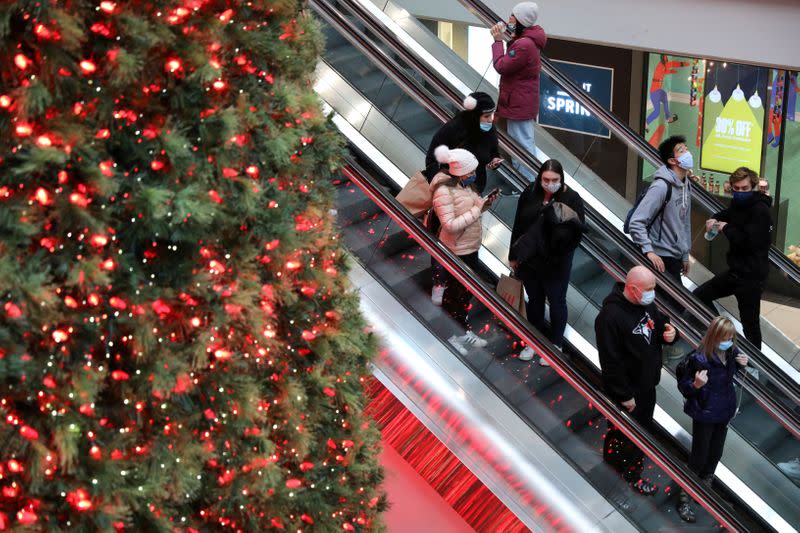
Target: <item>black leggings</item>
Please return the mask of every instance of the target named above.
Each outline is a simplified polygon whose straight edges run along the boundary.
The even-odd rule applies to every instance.
[[[442,307],[449,316],[453,319],[457,326],[459,326],[464,330],[468,329],[468,314],[470,301],[472,296],[468,289],[463,286],[450,272],[442,267],[441,279],[446,288],[443,296]],[[466,265],[476,271],[479,264],[478,251],[459,257]],[[457,331],[454,327],[447,336],[463,334],[463,331]]]

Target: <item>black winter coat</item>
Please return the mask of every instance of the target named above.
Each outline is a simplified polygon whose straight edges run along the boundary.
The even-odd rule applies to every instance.
[[[615,401],[622,402],[636,397],[640,393],[652,389],[659,383],[662,364],[662,349],[665,326],[669,321],[668,317],[661,313],[654,304],[643,306],[628,302],[623,293],[624,283],[617,283],[605,300],[595,322],[596,339],[601,368],[602,379],[605,392]]]
[[[537,181],[526,187],[519,199],[512,232],[510,249],[508,259],[514,261],[520,260],[519,254],[525,249],[534,249],[539,253],[535,253],[524,264],[535,269],[542,268],[554,269],[571,262],[573,252],[578,245],[585,229],[585,210],[583,201],[579,194],[562,183],[561,188],[552,196],[549,204],[544,206],[544,191]],[[579,221],[572,221],[565,223],[559,223],[553,218],[552,203],[563,203],[577,213]]]
[[[499,156],[498,138],[495,125],[488,133],[481,131],[479,125],[479,115],[472,111],[463,111],[441,127],[435,134],[427,150],[425,163],[426,167],[423,173],[430,182],[441,168],[445,168],[437,162],[433,152],[439,145],[446,145],[449,149],[461,148],[469,151],[478,159],[475,187],[479,193],[483,192],[487,180],[486,165]]]
[[[771,236],[773,224],[770,212],[772,198],[759,192],[755,192],[752,198],[745,202],[739,202],[733,201],[730,207],[716,213],[711,217],[728,223],[722,231],[729,240],[730,247],[727,256],[728,267],[732,273],[743,279],[764,281],[767,277],[769,272],[769,261],[768,257],[771,241]]]
[[[726,423],[732,419],[736,412],[737,403],[733,380],[737,370],[743,368],[736,363],[735,358],[740,352],[734,347],[728,350],[726,357],[727,364],[723,364],[716,354],[709,359],[702,353],[697,351],[691,354],[687,373],[678,384],[679,389],[686,399],[684,410],[693,420],[704,423]],[[696,371],[707,370],[708,381],[702,388],[696,389],[693,385]]]

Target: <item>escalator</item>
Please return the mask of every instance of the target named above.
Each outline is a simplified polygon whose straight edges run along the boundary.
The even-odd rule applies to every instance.
[[[631,204],[602,179],[606,163],[612,158],[645,167],[659,164],[657,151],[641,137],[597,103],[568,77],[558,71],[553,62],[543,57],[542,77],[549,79],[560,91],[595,116],[608,131],[608,140],[569,131],[569,124],[555,125],[552,130],[536,126],[537,157],[542,160],[554,157],[561,161],[576,190],[586,192],[584,196],[608,220],[610,226],[619,231]],[[456,91],[482,90],[496,97],[497,88],[485,75],[493,71],[491,62],[474,68],[467,64],[402,7],[405,1],[380,2],[381,10],[368,0],[354,0],[347,3],[349,9],[378,17],[387,28],[379,34],[382,40],[400,40],[407,43],[410,53],[430,68]],[[713,275],[707,266],[725,253],[723,241],[708,244],[702,237],[704,220],[711,214],[724,207],[714,196],[699,187],[693,187],[694,237],[697,262],[684,282],[689,290],[708,280]],[[797,394],[800,380],[800,347],[762,316],[761,320],[764,339],[762,357],[754,347],[747,347],[756,362],[786,374]],[[770,284],[780,293],[795,298],[800,297],[800,269],[773,245],[769,255],[773,266]],[[445,0],[443,9],[461,11],[453,16],[464,21],[470,17],[466,9],[487,25],[499,19],[477,0]],[[738,311],[732,297],[718,301],[721,310],[736,320]],[[697,310],[705,326],[712,316],[701,306]],[[659,279],[659,286],[668,287],[667,281]],[[525,155],[517,154],[515,158],[525,160]]]
[[[787,400],[789,414],[780,404],[769,411],[771,396],[781,396],[770,391],[757,390],[755,378],[745,376],[749,381],[742,395],[742,412],[733,423],[739,438],[739,447],[745,452],[727,454],[722,462],[732,470],[739,482],[726,483],[731,489],[752,488],[764,500],[770,499],[769,509],[778,509],[790,524],[796,524],[797,486],[774,467],[779,457],[797,453],[797,441],[791,434],[796,425],[786,422],[797,402]],[[376,133],[378,149],[395,161],[405,175],[409,175],[422,159],[422,155],[411,156],[413,147],[420,155],[435,130],[446,117],[435,115],[406,94],[343,37],[332,30],[328,35],[329,49],[327,68],[335,67],[344,70],[345,77],[358,87],[360,96],[370,95],[369,120],[362,120],[362,128]],[[592,325],[599,304],[611,285],[632,263],[630,258],[621,253],[613,240],[607,239],[602,225],[595,225],[589,240],[596,249],[607,254],[600,264],[582,251],[576,256],[572,279],[571,325],[576,337],[590,346],[594,343]],[[495,250],[494,259],[490,253],[484,263],[497,265],[505,257],[502,234],[515,210],[515,196],[508,195],[493,211],[496,222],[488,227],[489,242],[485,248]],[[432,108],[439,104],[452,113],[456,108],[451,98],[438,94],[426,106]],[[496,179],[508,193],[520,189],[521,184],[506,176],[494,175],[489,179]],[[680,417],[680,404],[673,392],[665,401],[673,404],[669,410]],[[405,132],[401,139],[387,134],[390,124],[398,127]],[[346,97],[346,101],[352,105],[359,100],[355,97]],[[760,379],[771,383],[762,371]],[[322,80],[332,74],[323,72]],[[604,270],[614,270],[613,276]],[[348,114],[346,107],[341,113]],[[729,449],[733,447],[729,438]]]
[[[482,381],[518,415],[519,421],[571,466],[573,475],[585,481],[627,521],[615,525],[614,531],[675,529],[683,525],[674,509],[678,483],[694,492],[698,502],[696,528],[704,530],[716,529],[721,525],[732,531],[764,529],[766,525],[738,502],[727,501],[701,484],[675,456],[674,448],[666,436],[651,442],[641,429],[598,393],[599,376],[577,358],[573,361],[558,354],[549,343],[509,309],[478,276],[491,277],[491,272],[472,273],[460,266],[458,260],[427,235],[419,224],[392,201],[392,181],[381,168],[368,168],[373,162],[357,148],[351,146],[354,155],[338,183],[337,212],[345,244],[359,264],[403,306],[403,310],[438,338],[440,345],[446,345],[443,331],[449,330],[448,317],[430,302],[430,256],[425,249],[430,247],[436,258],[470,287],[481,299],[473,305],[470,321],[490,343],[484,348],[471,350],[466,356],[450,354]],[[602,459],[606,427],[605,416],[609,416],[623,429],[642,442],[648,456],[643,475],[661,488],[655,497],[638,496]],[[554,364],[550,369],[532,367],[510,357],[523,339]]]

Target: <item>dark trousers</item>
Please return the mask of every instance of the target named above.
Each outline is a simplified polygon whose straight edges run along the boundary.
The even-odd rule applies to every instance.
[[[665,272],[674,278],[680,283],[681,282],[681,278],[683,266],[683,261],[679,258],[659,256],[662,260],[664,264],[665,268]]]
[[[702,478],[707,478],[712,477],[719,462],[722,455],[728,427],[728,423],[706,423],[693,421],[692,438],[692,446],[689,461],[689,465],[690,469]]]
[[[640,480],[644,462],[644,454],[635,444],[609,421],[603,452],[604,461],[621,474],[626,481],[633,483]],[[656,400],[656,394],[655,387],[635,395],[636,406],[631,416],[650,432],[653,427],[653,416]]]
[[[441,278],[446,288],[443,296],[442,307],[445,311],[455,322],[459,326],[464,329],[468,329],[468,314],[471,297],[471,293],[448,271],[442,267]],[[478,251],[459,257],[466,265],[476,271],[479,264],[478,255]],[[450,328],[449,336],[463,334],[455,328]]]
[[[540,331],[546,332],[544,317],[545,313],[545,299],[550,304],[550,329],[547,337],[556,345],[562,348],[564,333],[568,318],[568,310],[566,300],[567,291],[571,273],[572,257],[557,267],[548,268],[542,267],[532,267],[524,265],[520,268],[518,274],[524,285],[528,296],[526,311],[529,322]]]
[[[762,281],[742,279],[729,271],[717,275],[694,290],[694,294],[717,315],[717,312],[713,304],[714,300],[732,295],[736,298],[745,337],[759,349],[761,348],[762,337],[760,327],[760,308],[763,285]]]

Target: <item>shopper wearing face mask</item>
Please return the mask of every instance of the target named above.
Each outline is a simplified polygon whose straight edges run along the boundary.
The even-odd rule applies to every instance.
[[[541,51],[545,47],[547,39],[544,29],[536,24],[540,9],[535,2],[521,2],[514,6],[507,24],[500,22],[489,30],[495,42],[492,45],[493,66],[500,76],[499,89],[498,115],[502,120],[502,126],[512,138],[531,154],[535,155],[534,122],[538,118],[539,104],[539,85],[541,65]],[[532,181],[535,176],[514,160],[513,165]],[[510,31],[513,37],[505,48],[503,41],[506,29]]]
[[[719,316],[712,321],[698,349],[688,357],[685,374],[679,377],[678,386],[685,399],[684,410],[692,419],[692,446],[688,466],[706,483],[710,485],[713,479],[716,467],[722,455],[729,421],[736,415],[737,401],[734,385],[734,377],[737,371],[744,369],[748,363],[748,356],[737,349],[734,344],[736,332],[734,324],[727,318]],[[695,518],[688,494],[681,491],[677,510],[682,519],[688,522],[694,522]]]
[[[691,244],[691,170],[694,164],[692,154],[688,149],[685,138],[681,136],[671,136],[660,144],[659,151],[663,165],[656,170],[651,184],[631,214],[629,221],[629,232],[633,240],[641,249],[658,272],[667,272],[680,282],[681,274],[688,275]]]
[[[483,92],[475,92],[466,97],[463,103],[464,110],[458,113],[435,133],[429,145],[426,155],[424,174],[430,182],[442,167],[436,159],[434,152],[436,147],[444,145],[453,148],[462,148],[473,154],[478,159],[478,165],[476,169],[476,180],[474,187],[480,194],[484,191],[487,180],[487,169],[495,169],[504,161],[500,158],[497,133],[494,125],[496,105],[492,97]]]
[[[442,169],[447,169],[447,165],[438,162],[434,153],[436,148],[442,145],[466,150],[477,157],[476,178],[472,186],[480,195],[484,190],[487,180],[487,169],[497,168],[504,160],[499,156],[498,139],[494,123],[496,104],[490,96],[483,92],[474,92],[465,98],[463,105],[465,109],[457,114],[434,134],[426,155],[424,174],[430,183]],[[432,302],[436,305],[442,305],[445,287],[444,280],[444,268],[431,258],[433,285],[431,295]]]
[[[662,361],[662,348],[664,344],[673,344],[677,338],[677,333],[667,317],[659,311],[654,303],[656,282],[655,275],[645,267],[635,266],[628,272],[625,283],[618,283],[605,300],[595,322],[596,339],[604,391],[646,429],[652,429],[654,408],[656,401],[656,386],[660,380]],[[609,422],[604,449],[604,460],[619,472],[640,494],[653,495],[658,489],[652,482],[641,478],[644,455],[634,444]]]
[[[497,198],[496,192],[483,199],[472,187],[476,179],[476,171],[479,161],[469,151],[462,149],[450,149],[446,146],[440,146],[435,149],[435,155],[438,162],[447,165],[447,171],[440,171],[434,178],[431,184],[433,195],[433,206],[440,228],[438,235],[440,241],[462,260],[468,266],[474,270],[478,268],[478,251],[481,245],[482,230],[481,215]],[[442,304],[443,308],[453,320],[447,327],[448,342],[462,355],[467,355],[470,347],[484,347],[488,343],[471,330],[469,323],[468,312],[471,294],[453,275],[444,269],[443,279],[445,287]]]
[[[729,178],[733,198],[730,207],[714,214],[706,223],[706,237],[713,239],[718,232],[724,234],[730,243],[727,258],[728,270],[719,274],[696,289],[694,293],[701,300],[715,313],[713,301],[733,294],[736,298],[745,337],[758,348],[761,349],[760,311],[761,297],[769,269],[768,255],[772,237],[771,198],[757,190],[759,179],[757,173],[745,167],[740,167]]]
[[[528,320],[540,331],[546,331],[551,342],[561,349],[567,321],[567,308],[566,297],[570,276],[574,251],[579,244],[584,230],[585,218],[584,204],[579,194],[564,183],[564,171],[559,161],[551,159],[542,164],[537,179],[523,191],[518,202],[512,233],[508,262],[518,277],[523,281],[528,298],[526,311]],[[530,361],[535,351],[527,346],[519,355],[520,361]],[[545,300],[550,304],[550,329],[545,328]],[[540,364],[547,367],[547,361],[540,359]]]

